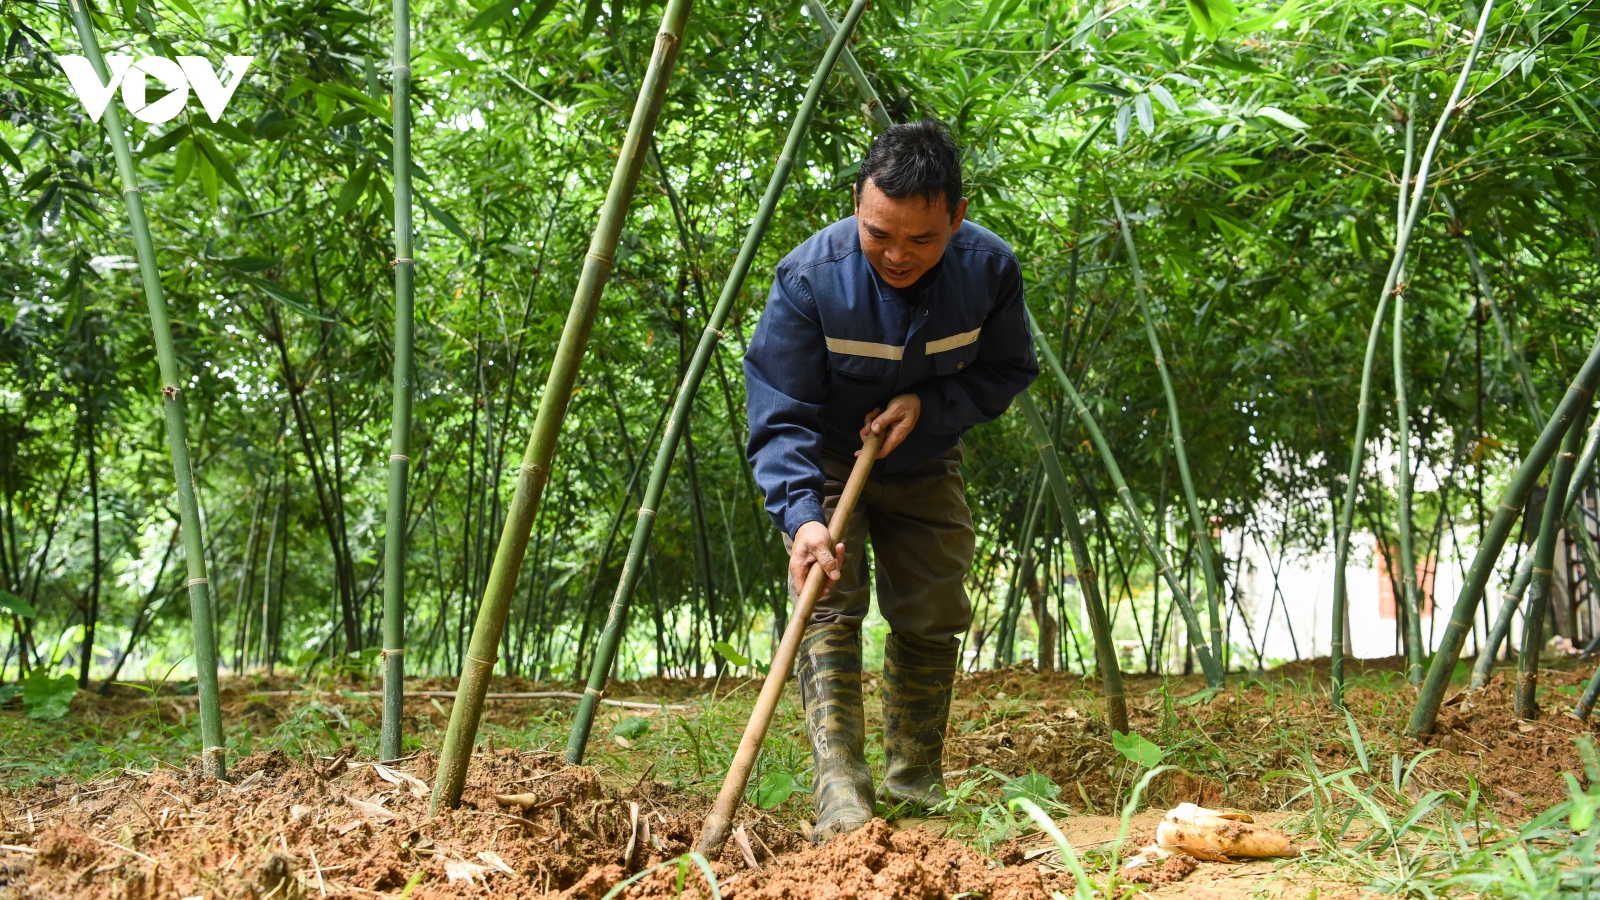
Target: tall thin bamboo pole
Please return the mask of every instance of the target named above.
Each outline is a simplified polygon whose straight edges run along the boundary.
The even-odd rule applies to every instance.
[[[889,127],[892,121],[878,95],[850,49],[846,46],[841,55],[839,62],[853,82],[862,98],[864,110],[875,123],[880,131]],[[820,0],[804,0],[807,10],[820,26],[826,41],[832,41],[838,28]]]
[[[1016,627],[1020,616],[1021,595],[1027,571],[1033,566],[1032,551],[1036,530],[1044,508],[1045,494],[1042,471],[1035,478],[1030,490],[1025,521],[1016,547],[1016,564],[1010,579],[992,657],[995,669],[1014,662],[1014,651]]]
[[[1340,509],[1335,538],[1335,578],[1332,617],[1331,666],[1332,698],[1335,706],[1342,706],[1344,685],[1345,637],[1344,627],[1347,604],[1346,573],[1350,536],[1365,450],[1365,444],[1378,343],[1389,298],[1394,294],[1415,224],[1423,207],[1430,166],[1452,115],[1456,109],[1481,47],[1496,0],[1485,0],[1466,59],[1455,85],[1441,113],[1417,167],[1415,183],[1407,207],[1405,220],[1397,232],[1395,249],[1369,332],[1362,374],[1356,430],[1354,435],[1344,501]]]
[[[1400,579],[1406,620],[1407,680],[1411,685],[1421,684],[1424,656],[1416,575],[1416,560],[1412,529],[1412,491],[1410,445],[1410,429],[1404,353],[1404,333],[1405,297],[1403,291],[1396,291],[1393,318],[1393,366],[1396,403],[1398,458],[1397,465],[1398,517],[1398,537],[1400,545]],[[1397,205],[1397,227],[1403,227],[1407,217],[1407,193],[1411,177],[1415,145],[1415,93],[1408,101],[1405,129],[1405,152]],[[1399,281],[1404,282],[1403,262]]]
[[[1037,443],[1036,449],[1040,457],[1072,550],[1078,583],[1083,592],[1098,664],[1103,682],[1106,720],[1114,732],[1129,733],[1127,709],[1118,662],[1106,611],[1098,594],[1093,565],[1076,506],[1072,499],[1049,431],[1029,391],[1023,391],[1016,400],[1028,422]]]
[[[1134,527],[1141,544],[1151,556],[1158,573],[1167,582],[1187,626],[1190,644],[1205,674],[1208,685],[1221,686],[1223,682],[1221,667],[1207,640],[1188,593],[1158,544],[1152,539],[1112,452],[1090,410],[1067,376],[1039,325],[1029,310],[1028,319],[1036,347],[1066,394],[1113,482],[1118,498]]]
[[[1533,554],[1522,558],[1493,624],[1478,652],[1470,682],[1470,690],[1481,689],[1491,677],[1496,656],[1509,631],[1513,617],[1533,577]],[[1597,454],[1600,450],[1600,416],[1596,416],[1589,426],[1587,444],[1567,484],[1562,520],[1569,524],[1569,534],[1574,535],[1584,559],[1587,578],[1600,577],[1600,566],[1594,559],[1595,552],[1582,513],[1575,508],[1581,490],[1574,490],[1569,486],[1585,484],[1593,472]]]
[[[1536,702],[1539,660],[1544,641],[1544,621],[1553,586],[1553,568],[1556,539],[1560,531],[1561,515],[1574,469],[1582,433],[1581,426],[1588,413],[1588,405],[1583,403],[1564,437],[1560,453],[1555,458],[1533,559],[1532,576],[1524,621],[1514,708],[1518,717],[1528,719],[1536,717],[1538,709]]]
[[[453,706],[430,807],[458,806],[502,631],[559,438],[559,434],[621,234],[681,44],[693,0],[667,0],[656,42],[591,240],[523,458],[463,665],[457,698]]]
[[[226,755],[217,686],[216,643],[196,489],[187,443],[187,425],[174,346],[155,250],[143,204],[139,177],[115,104],[109,104],[103,114],[121,182],[152,327],[162,387],[161,397],[180,510],[180,519],[188,576],[187,587],[189,596],[201,724],[202,772],[217,779],[226,778]],[[85,0],[68,0],[69,9],[86,57],[103,83],[110,83],[110,75],[99,48]]]
[[[1149,305],[1146,287],[1129,223],[1117,196],[1113,193],[1112,202],[1122,238],[1129,255],[1129,261],[1147,337],[1158,370],[1169,412],[1171,439],[1191,526],[1196,536],[1206,586],[1210,633],[1210,647],[1220,656],[1224,647],[1221,624],[1219,588],[1209,526],[1202,517],[1188,462],[1178,406],[1170,375]]]
[[[1506,540],[1535,482],[1573,422],[1592,401],[1596,384],[1600,382],[1600,336],[1598,334],[1587,359],[1504,492],[1465,577],[1448,625],[1432,660],[1406,730],[1409,735],[1418,738],[1432,730],[1442,701],[1487,584]]]
[[[401,756],[404,677],[404,598],[406,547],[406,515],[409,466],[414,334],[414,270],[411,197],[410,60],[409,0],[393,0],[392,99],[395,274],[392,424],[386,518],[384,587],[382,620],[383,698],[379,759],[390,760]]]
[[[673,407],[672,416],[653,465],[619,583],[590,669],[588,685],[577,710],[566,751],[566,758],[574,764],[581,763],[598,701],[602,695],[625,629],[628,608],[642,570],[656,514],[672,462],[692,408],[694,398],[722,334],[722,328],[741,290],[796,160],[823,88],[867,5],[867,0],[855,0],[825,51],[791,127],[763,197],[682,380]]]

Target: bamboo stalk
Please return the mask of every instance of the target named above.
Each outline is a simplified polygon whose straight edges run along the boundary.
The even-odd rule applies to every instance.
[[[784,146],[734,264],[684,374],[672,408],[671,419],[654,460],[623,569],[589,673],[585,700],[580,703],[566,749],[566,758],[574,764],[581,763],[592,726],[596,702],[603,694],[618,648],[624,634],[629,606],[643,568],[657,511],[678,445],[685,431],[695,396],[713,355],[723,327],[740,292],[794,166],[821,93],[847,41],[864,11],[868,0],[855,0],[819,63],[806,94],[792,122]]]
[[[217,686],[216,642],[195,483],[187,443],[187,423],[171,330],[155,251],[143,203],[139,177],[115,103],[107,105],[103,116],[117,166],[128,214],[153,332],[162,387],[161,396],[180,512],[180,521],[185,557],[201,724],[202,772],[222,780],[226,774],[226,754]],[[85,0],[67,0],[83,51],[102,83],[110,83],[110,76],[99,47]]]
[[[1093,444],[1115,487],[1118,498],[1131,521],[1141,543],[1150,555],[1160,576],[1167,582],[1187,626],[1190,644],[1210,686],[1222,686],[1223,680],[1220,664],[1208,643],[1188,593],[1157,543],[1151,537],[1107,441],[1084,401],[1070,381],[1036,321],[1029,310],[1028,319],[1036,346],[1068,398]]]
[[[1071,546],[1078,583],[1083,593],[1095,646],[1096,657],[1103,681],[1106,720],[1114,732],[1129,733],[1128,715],[1119,666],[1106,611],[1098,594],[1095,572],[1076,506],[1071,498],[1055,447],[1043,418],[1028,391],[1022,391],[1016,401],[1027,419],[1037,444],[1037,449]]]
[[[681,44],[693,0],[667,0],[654,48],[598,219],[528,441],[468,649],[463,661],[458,700],[453,706],[429,811],[458,806],[487,688],[531,530],[549,474],[563,420],[632,199]]]
[[[878,95],[847,45],[842,52],[839,62],[855,85],[863,100],[863,109],[874,122],[880,131],[889,127],[892,122]],[[804,0],[807,10],[820,26],[826,41],[832,41],[838,28],[820,0]]]
[[[1538,709],[1536,702],[1539,660],[1544,641],[1544,620],[1553,586],[1553,568],[1556,538],[1560,530],[1561,514],[1572,477],[1582,432],[1581,426],[1588,413],[1588,404],[1582,404],[1563,440],[1561,449],[1554,461],[1534,555],[1518,665],[1518,676],[1514,710],[1518,717],[1528,719],[1536,717]]]
[[[1430,665],[1406,730],[1409,735],[1418,738],[1432,730],[1447,687],[1500,552],[1539,474],[1555,452],[1569,427],[1592,400],[1596,384],[1600,382],[1600,336],[1598,334],[1587,359],[1501,497],[1497,510],[1482,538],[1457,599],[1448,625]]]
[[[387,495],[382,633],[383,699],[379,760],[395,759],[401,755],[404,681],[404,636],[407,491],[408,487],[414,336],[414,270],[411,197],[410,60],[409,0],[393,0],[392,116],[393,134],[393,188],[395,256],[394,347],[391,449]]]
[[[1530,583],[1533,570],[1533,555],[1526,555],[1521,561],[1490,631],[1481,647],[1471,676],[1470,690],[1481,689],[1490,678],[1500,646],[1507,636],[1514,615]],[[1574,534],[1585,562],[1586,577],[1592,580],[1600,577],[1600,563],[1595,560],[1595,551],[1582,515],[1575,507],[1579,492],[1571,489],[1570,485],[1582,485],[1592,475],[1600,445],[1600,416],[1596,416],[1589,426],[1587,444],[1568,482],[1561,520],[1569,524],[1569,534]]]
[[[827,579],[822,565],[812,565],[804,585],[800,590],[782,639],[777,649],[748,723],[712,810],[703,823],[696,851],[713,859],[723,846],[788,676],[793,667],[801,640]],[[885,434],[869,434],[857,456],[829,523],[830,543],[840,542],[883,442]],[[864,5],[864,0],[857,0],[852,8]],[[856,547],[853,552],[860,553],[862,548]],[[847,13],[846,24],[851,24]]]
[[[1416,578],[1416,561],[1413,537],[1410,429],[1404,354],[1404,291],[1396,292],[1393,319],[1393,363],[1397,424],[1398,535],[1400,544],[1402,594],[1406,618],[1407,682],[1412,685],[1421,684],[1424,654],[1420,621],[1420,606]],[[1405,152],[1397,205],[1397,227],[1403,227],[1407,217],[1407,190],[1410,184],[1415,146],[1415,96],[1413,92],[1408,101],[1405,137]],[[1403,263],[1398,281],[1404,282]]]
[[[1347,604],[1346,573],[1350,536],[1365,450],[1365,444],[1378,342],[1389,298],[1395,293],[1411,236],[1424,201],[1430,167],[1452,114],[1456,109],[1481,47],[1496,0],[1487,0],[1482,7],[1466,60],[1417,166],[1415,184],[1407,207],[1405,221],[1397,232],[1395,249],[1369,332],[1361,380],[1356,431],[1353,437],[1350,464],[1344,500],[1336,529],[1334,588],[1332,616],[1331,667],[1332,697],[1335,706],[1342,706],[1344,683],[1345,638],[1344,631]],[[1452,666],[1459,651],[1458,646],[1452,656]]]
[[[1029,492],[1026,515],[1016,548],[1017,563],[1010,579],[992,657],[992,665],[996,668],[1011,664],[1014,660],[1015,629],[1020,615],[1020,597],[1026,570],[1032,567],[1032,549],[1035,535],[1044,506],[1045,494],[1042,471],[1035,478]]]
[[[1201,515],[1188,463],[1178,406],[1170,375],[1148,302],[1147,292],[1130,226],[1117,196],[1113,194],[1111,199],[1128,256],[1146,333],[1160,377],[1169,412],[1171,438],[1191,526],[1197,538],[1205,583],[1210,632],[1210,646],[1220,659],[1224,647],[1221,624],[1219,591],[1209,527]]]

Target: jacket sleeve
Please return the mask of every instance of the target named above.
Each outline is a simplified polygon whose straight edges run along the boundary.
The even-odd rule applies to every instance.
[[[1006,411],[1015,396],[1028,387],[1040,372],[1028,326],[1020,267],[1013,256],[1002,256],[998,274],[997,303],[980,331],[978,354],[973,363],[957,374],[936,377],[923,382],[913,389],[921,401],[922,409],[917,428],[940,434],[958,434],[974,426],[994,420]]]
[[[812,521],[826,522],[823,510],[823,489],[821,413],[828,396],[828,371],[825,338],[816,305],[805,284],[785,265],[779,264],[769,298],[744,359],[750,438],[746,453],[765,498],[765,507],[779,529],[791,536],[805,523]]]

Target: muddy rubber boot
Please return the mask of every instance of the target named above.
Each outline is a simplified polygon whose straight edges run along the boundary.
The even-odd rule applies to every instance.
[[[952,640],[945,647],[891,632],[886,641],[883,677],[884,711],[884,742],[887,766],[881,794],[890,805],[905,805],[921,813],[941,803],[946,797],[942,771],[944,739],[960,648],[959,640]]]
[[[809,625],[799,648],[798,675],[815,766],[814,805],[816,820],[811,839],[818,844],[867,824],[873,817],[873,785],[864,752],[865,727],[861,680],[861,656],[859,630],[844,624]]]

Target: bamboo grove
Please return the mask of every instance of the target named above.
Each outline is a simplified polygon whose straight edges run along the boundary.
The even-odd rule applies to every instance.
[[[9,626],[0,674],[13,680],[71,665],[84,686],[125,678],[196,678],[204,712],[194,748],[221,775],[228,724],[215,716],[216,673],[384,675],[383,757],[407,752],[397,708],[402,675],[461,676],[468,695],[494,675],[582,683],[598,698],[609,678],[706,674],[769,658],[788,611],[782,551],[746,466],[740,357],[781,254],[849,209],[856,161],[878,127],[927,115],[949,121],[964,145],[972,216],[1011,242],[1023,263],[1043,375],[1011,414],[968,435],[968,489],[979,531],[968,667],[1017,663],[1099,673],[1114,718],[1124,671],[1199,671],[1213,684],[1267,663],[1236,607],[1246,541],[1277,557],[1394,555],[1397,642],[1422,693],[1411,730],[1429,728],[1458,655],[1505,643],[1513,616],[1543,618],[1556,531],[1588,509],[1569,501],[1593,484],[1600,240],[1595,219],[1600,13],[1584,2],[1387,4],[1370,0],[1092,4],[1067,0],[821,5],[400,0],[384,5],[127,0],[105,5],[4,0],[0,5],[0,598]],[[67,87],[59,54],[255,56],[224,117],[189,111],[159,126],[109,110],[93,121]],[[1450,537],[1466,585],[1441,633],[1424,637],[1417,569]],[[1541,630],[1524,629],[1520,689],[1533,699]],[[479,710],[458,702],[447,744],[470,748]],[[1340,699],[1344,635],[1333,617],[1333,703]],[[1513,600],[1493,622],[1483,599],[1491,584]],[[568,757],[583,753],[582,713]]]

